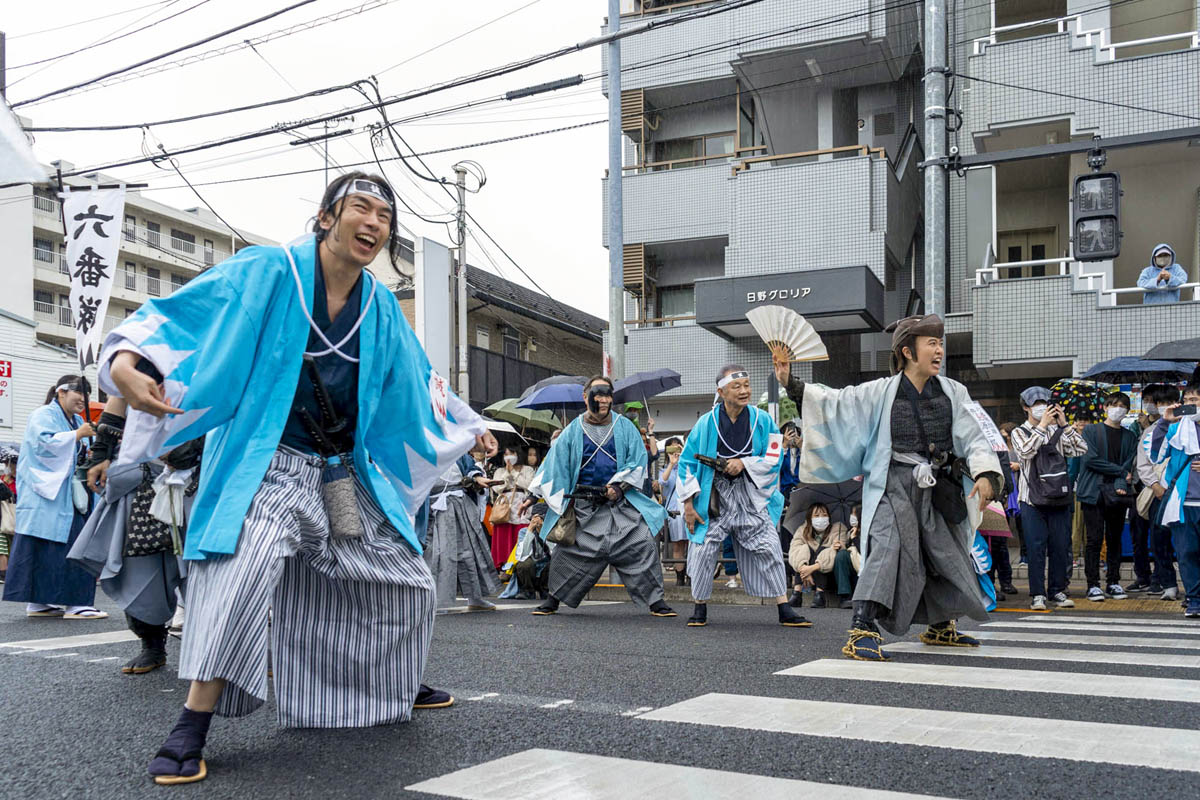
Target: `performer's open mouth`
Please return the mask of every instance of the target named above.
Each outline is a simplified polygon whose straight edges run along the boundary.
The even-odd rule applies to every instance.
[[[355,236],[356,243],[360,245],[369,252],[374,249],[377,243],[377,238],[369,234],[360,233]]]

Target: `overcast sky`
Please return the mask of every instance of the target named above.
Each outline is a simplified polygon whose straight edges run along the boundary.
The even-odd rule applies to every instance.
[[[15,109],[38,126],[141,123],[274,99],[377,75],[384,96],[394,95],[597,36],[606,10],[605,0],[375,0],[319,0],[172,58],[205,52],[342,11],[367,6],[363,13],[256,46],[126,82]],[[601,180],[606,164],[606,124],[431,156],[424,159],[437,174],[453,178],[453,163],[476,159],[487,171],[488,185],[468,199],[468,208],[511,255],[553,296],[603,318],[606,314],[607,252],[601,246]],[[14,103],[139,61],[290,5],[287,0],[115,0],[109,3],[80,0],[7,4],[2,23],[8,36],[8,100]],[[182,170],[215,209],[233,225],[284,242],[305,230],[325,183],[322,172],[220,185],[203,183],[325,166],[321,146],[288,146],[289,135],[273,135],[178,158]],[[404,137],[419,153],[605,118],[607,106],[597,79],[575,88],[401,125]],[[152,129],[148,145],[178,148],[362,104],[362,96],[350,90],[266,109]],[[600,70],[600,50],[596,48],[506,76],[389,107],[392,120],[576,74],[591,75]],[[143,134],[136,131],[37,134],[34,150],[43,162],[61,158],[83,168],[136,157],[143,151]],[[182,208],[200,204],[174,173],[145,164],[111,171],[124,180],[150,183],[146,196]],[[400,162],[385,163],[387,177],[421,214],[444,219],[452,201],[438,186],[412,178]],[[363,133],[329,140],[329,157],[341,165],[371,159],[370,136]],[[18,65],[69,52],[193,7],[198,7],[142,32],[46,65],[20,69]],[[449,243],[446,228],[402,213],[400,221],[413,232]],[[529,285],[490,243],[487,248],[504,277]],[[472,264],[497,272],[471,239],[467,257]],[[35,32],[129,9],[138,10],[41,34]],[[371,111],[346,124],[360,127],[381,119]],[[515,12],[474,32],[467,32],[509,12]],[[461,35],[458,40],[427,53],[421,52]],[[395,155],[385,143],[379,156]]]

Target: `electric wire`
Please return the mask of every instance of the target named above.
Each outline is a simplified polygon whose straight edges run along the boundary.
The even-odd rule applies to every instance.
[[[374,73],[376,77],[380,76],[397,68],[448,45],[532,6],[542,1],[540,0],[532,0],[526,4],[505,13],[429,48],[406,58],[399,62]]]
[[[154,6],[161,6],[175,1],[173,0],[154,0],[156,1],[131,8],[49,28],[6,36],[9,41],[25,38],[52,32],[56,32],[70,28],[136,12]]]

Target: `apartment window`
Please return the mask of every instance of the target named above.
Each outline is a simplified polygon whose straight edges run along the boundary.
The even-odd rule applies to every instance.
[[[146,223],[146,240],[149,245],[153,247],[161,247],[161,228],[159,223],[148,221]]]
[[[156,268],[146,267],[146,293],[153,296],[161,296],[160,270]]]
[[[686,325],[695,324],[695,297],[694,286],[662,287],[658,293],[658,306],[665,325]],[[680,319],[690,317],[692,319]]]
[[[136,220],[135,216],[126,214],[124,217],[123,234],[125,241],[130,242],[136,242]]]
[[[476,346],[485,349],[490,349],[490,332],[487,326],[477,326],[476,331]]]
[[[36,313],[51,315],[54,313],[54,296],[52,292],[41,290],[34,290],[34,308]]]
[[[506,334],[503,341],[504,349],[504,355],[511,358],[520,359],[520,343],[519,336],[511,336]]]
[[[66,257],[66,244],[61,242],[58,246],[58,256],[57,260],[59,272],[66,275],[70,275],[70,270],[68,269]]]
[[[658,162],[669,162],[653,169],[657,170],[686,168],[715,162],[720,156],[732,156],[734,148],[734,132],[730,131],[700,136],[661,141],[653,143],[653,161]],[[705,160],[711,157],[712,161]]]
[[[205,239],[203,256],[205,266],[212,266],[215,262],[215,249],[213,240],[209,239]]]
[[[171,229],[171,244],[173,248],[188,253],[194,253],[196,240],[194,235],[186,232],[175,229]]]
[[[170,280],[173,292],[184,286],[185,282],[184,276],[173,272],[170,276]]]
[[[70,302],[69,295],[60,294],[58,306],[58,322],[62,325],[73,327],[73,316]]]
[[[34,259],[40,261],[47,263],[54,263],[55,259],[55,249],[53,243],[47,240],[35,238],[33,242],[34,246]]]
[[[127,260],[124,265],[124,289],[131,291],[136,291],[137,286],[136,263]]]

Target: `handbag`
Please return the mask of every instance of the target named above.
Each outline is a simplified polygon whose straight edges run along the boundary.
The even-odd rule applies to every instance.
[[[125,557],[145,556],[168,552],[178,554],[180,550],[176,535],[169,524],[162,522],[151,515],[150,509],[155,497],[152,474],[148,465],[142,464],[143,480],[131,494],[125,534],[123,553]]]
[[[492,505],[492,512],[490,518],[490,522],[494,524],[505,524],[511,522],[512,512],[512,502],[515,491],[515,488],[508,493],[499,495]]]
[[[15,534],[15,504],[10,501],[4,501],[0,503],[0,534]]]
[[[576,543],[576,532],[578,523],[573,500],[564,511],[546,536],[547,541],[557,544],[571,546]]]
[[[1100,487],[1101,495],[1105,505],[1110,506],[1120,506],[1126,508],[1133,506],[1135,501],[1135,495],[1128,493],[1124,495],[1118,494],[1114,483],[1102,483]]]

